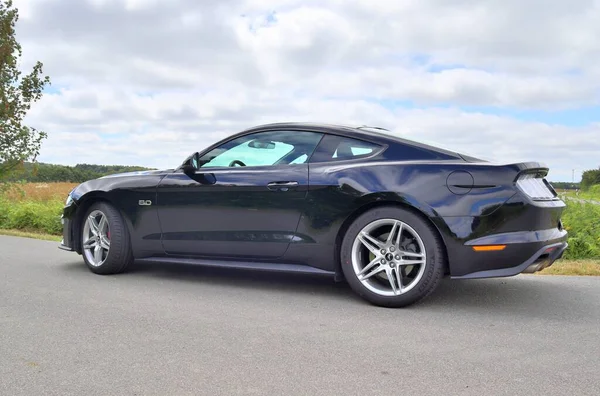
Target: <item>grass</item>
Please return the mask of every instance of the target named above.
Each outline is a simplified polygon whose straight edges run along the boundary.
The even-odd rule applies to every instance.
[[[569,247],[565,253],[564,258],[577,260],[586,259],[596,259],[600,260],[600,205],[596,205],[589,203],[582,203],[571,201],[567,201],[567,208],[563,214],[562,219],[565,228],[569,234]]]
[[[18,184],[16,183],[11,185],[6,185],[5,190],[2,194],[2,197],[8,200],[18,202],[25,201],[48,202],[57,200],[63,202],[64,202],[68,194],[77,184],[71,183],[28,183]]]
[[[29,183],[23,184],[2,185],[0,189],[0,229],[18,230],[31,233],[31,232],[52,235],[61,235],[62,229],[60,218],[67,195],[75,185],[70,183]]]
[[[16,202],[1,198],[0,201],[0,228],[5,229],[14,229],[29,232],[33,231],[46,234],[56,235],[60,235],[62,231],[62,227],[60,218],[64,202],[55,200],[46,202],[30,201]]]
[[[584,276],[600,276],[600,260],[569,260],[563,259],[557,261],[550,267],[535,274],[538,275],[561,275]]]
[[[587,200],[591,200],[600,202],[600,185],[596,185],[585,191],[580,191],[577,193],[571,190],[567,191],[562,191],[558,193],[561,195],[565,195],[566,197]]]
[[[0,234],[34,238],[55,241],[61,241],[62,227],[60,221],[63,206],[68,193],[76,186],[71,183],[24,183],[26,184],[0,185]],[[569,248],[565,253],[563,259],[538,274],[547,275],[600,275],[600,205],[567,201],[567,207],[562,218],[565,227],[569,233]],[[600,200],[600,196],[595,196],[600,189],[591,190],[590,196]]]

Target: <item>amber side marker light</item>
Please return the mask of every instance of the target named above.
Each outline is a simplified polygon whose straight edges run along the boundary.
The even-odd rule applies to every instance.
[[[473,246],[473,250],[478,252],[495,251],[500,251],[505,249],[506,245],[483,245],[479,246]]]

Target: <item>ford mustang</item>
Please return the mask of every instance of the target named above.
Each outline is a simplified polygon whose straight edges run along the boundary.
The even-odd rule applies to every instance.
[[[375,306],[400,307],[416,303],[434,291],[442,278],[461,279],[504,277],[543,270],[561,257],[567,246],[567,233],[560,220],[565,206],[546,179],[549,169],[539,162],[497,163],[402,138],[382,128],[302,123],[277,123],[246,129],[186,158],[181,165],[173,169],[110,175],[82,183],[68,194],[62,217],[64,238],[59,248],[79,253],[91,272],[104,275],[124,272],[135,259],[165,263],[184,263],[236,268],[330,274],[336,281],[346,281],[356,294]]]

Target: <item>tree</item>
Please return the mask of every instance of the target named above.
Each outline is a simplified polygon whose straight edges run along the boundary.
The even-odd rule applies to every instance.
[[[23,124],[25,118],[33,103],[41,99],[44,87],[51,82],[48,76],[43,76],[42,63],[38,62],[33,66],[33,70],[28,75],[22,76],[19,67],[19,60],[22,54],[21,46],[17,41],[15,35],[15,25],[19,18],[17,9],[13,7],[12,0],[0,0],[0,181],[17,167],[27,161],[35,161],[39,153],[42,141],[47,137],[46,133]]]
[[[586,190],[590,188],[592,186],[598,184],[600,184],[600,169],[595,170],[593,168],[592,170],[588,170],[582,173],[582,181],[581,183],[582,189]]]

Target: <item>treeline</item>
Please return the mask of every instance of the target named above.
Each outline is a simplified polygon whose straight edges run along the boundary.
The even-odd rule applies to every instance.
[[[580,189],[584,191],[588,191],[592,186],[600,186],[600,167],[599,169],[595,169],[584,171],[582,175],[582,180],[580,183],[562,182],[551,182],[552,186],[557,189],[564,190],[571,190]],[[599,188],[595,187],[593,188]]]
[[[600,167],[599,169],[589,170],[583,172],[581,186],[582,190],[587,190],[594,185],[596,185],[600,184]]]
[[[150,168],[135,166],[109,165],[79,164],[72,166],[59,165],[42,163],[25,163],[10,176],[6,181],[10,181],[15,182],[19,181],[30,182],[61,182],[80,183],[100,177],[116,173],[146,170],[150,170]]]
[[[580,183],[562,182],[551,182],[551,184],[555,189],[566,190],[573,190],[580,189]]]
[[[551,182],[552,186],[557,189],[564,190],[573,190],[580,189],[585,191],[589,190],[593,186],[600,185],[600,167],[599,169],[595,169],[584,171],[582,175],[582,181],[578,183],[564,182]]]

